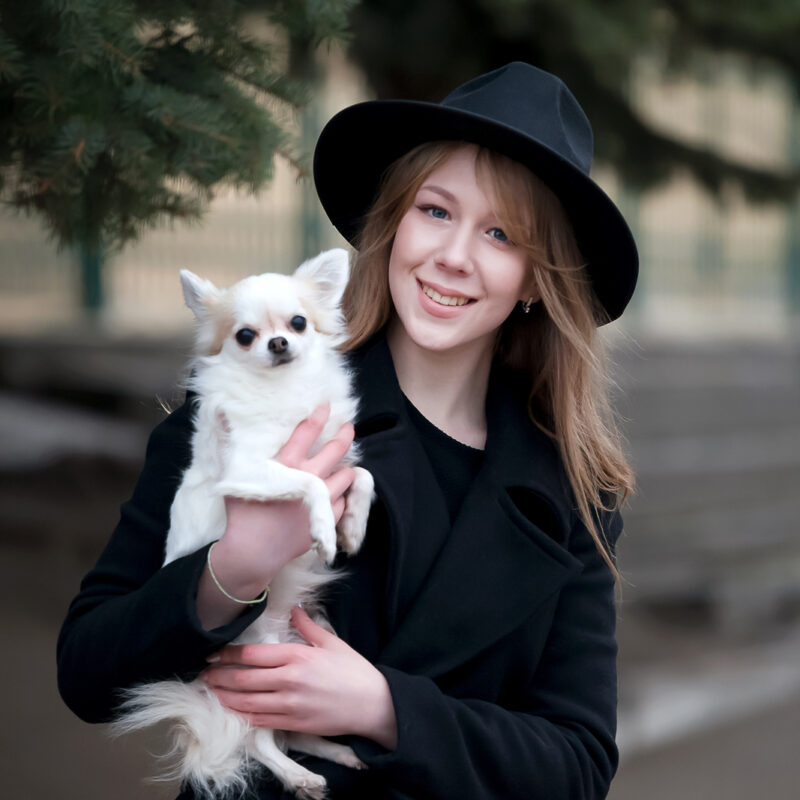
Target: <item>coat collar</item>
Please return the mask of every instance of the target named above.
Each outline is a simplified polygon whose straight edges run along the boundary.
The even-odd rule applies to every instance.
[[[500,366],[494,366],[490,380],[486,406],[487,424],[486,460],[488,469],[498,485],[525,489],[537,494],[549,504],[559,528],[559,533],[564,542],[574,519],[568,482],[556,447],[552,440],[532,423],[527,413],[527,401],[522,383],[508,370]],[[356,384],[361,392],[356,423],[356,437],[362,441],[378,433],[396,430],[389,438],[396,439],[398,425],[406,434],[408,422],[403,394],[398,382],[386,337],[380,333],[350,354],[350,363],[356,374]]]
[[[380,662],[433,677],[443,674],[514,628],[581,567],[564,546],[575,518],[556,446],[527,417],[524,389],[505,369],[493,369],[487,401],[487,438],[485,462],[452,527],[434,474],[408,415],[385,336],[379,335],[350,355],[361,399],[355,428],[363,465],[373,473],[379,498],[385,503],[391,531],[390,560],[386,591],[389,637]]]

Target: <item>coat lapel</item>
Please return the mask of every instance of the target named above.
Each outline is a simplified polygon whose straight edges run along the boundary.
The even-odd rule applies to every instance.
[[[387,604],[389,638],[379,658],[381,663],[432,677],[441,676],[516,628],[582,567],[560,542],[566,542],[572,518],[558,454],[549,439],[527,420],[524,400],[508,374],[495,370],[487,403],[488,432],[485,462],[452,527],[439,486],[412,423],[408,420],[387,344],[381,337],[354,358],[362,399],[356,429],[364,466],[373,473],[379,498],[385,503],[391,532]],[[408,548],[416,548],[411,559]]]
[[[426,579],[429,568],[436,560],[450,527],[449,514],[423,447],[408,416],[403,395],[398,384],[390,352],[384,340],[380,339],[374,346],[366,348],[355,362],[357,381],[362,390],[356,426],[356,438],[360,452],[360,464],[374,475],[377,497],[385,505],[390,531],[379,530],[379,534],[389,536],[389,565],[385,595],[385,625],[387,631],[394,631],[417,596]]]

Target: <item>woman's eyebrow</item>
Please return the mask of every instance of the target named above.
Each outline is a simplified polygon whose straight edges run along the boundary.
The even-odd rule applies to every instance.
[[[454,202],[456,201],[455,195],[450,192],[442,187],[434,185],[427,184],[422,186],[420,190],[428,190],[439,194],[444,197],[444,198]]]

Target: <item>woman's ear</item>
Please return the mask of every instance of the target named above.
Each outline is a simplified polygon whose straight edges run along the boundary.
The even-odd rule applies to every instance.
[[[541,299],[541,293],[535,275],[532,275],[525,285],[521,294],[520,301],[523,305],[527,304],[529,306]]]

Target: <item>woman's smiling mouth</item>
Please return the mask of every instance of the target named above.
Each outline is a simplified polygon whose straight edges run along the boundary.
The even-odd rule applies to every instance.
[[[429,298],[440,305],[449,306],[462,306],[474,301],[468,297],[460,295],[446,295],[441,293],[429,285],[418,280],[421,291]]]

